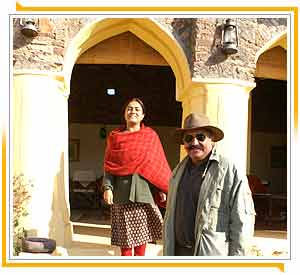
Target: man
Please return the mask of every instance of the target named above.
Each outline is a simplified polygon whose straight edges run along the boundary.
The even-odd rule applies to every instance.
[[[219,154],[215,143],[223,139],[224,135],[223,131],[217,127],[210,125],[209,119],[205,116],[192,113],[184,120],[184,128],[176,130],[177,137],[183,144],[188,156],[180,162],[174,170],[169,185],[168,198],[165,216],[163,237],[164,243],[164,256],[231,256],[246,255],[254,230],[255,212],[251,193],[246,176],[240,174],[235,165]]]

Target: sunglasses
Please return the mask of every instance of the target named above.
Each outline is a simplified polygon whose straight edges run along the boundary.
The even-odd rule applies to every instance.
[[[188,143],[192,142],[195,137],[199,142],[203,142],[206,138],[207,137],[206,135],[202,133],[199,133],[195,135],[185,135],[183,139],[184,142]]]

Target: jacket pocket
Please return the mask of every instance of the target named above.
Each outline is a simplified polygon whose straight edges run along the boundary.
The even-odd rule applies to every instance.
[[[210,211],[208,221],[208,229],[217,232],[226,232],[227,226],[227,220],[226,213],[222,210],[224,209],[219,209],[212,206],[210,209]]]
[[[216,232],[225,232],[227,228],[227,223],[228,217],[226,209],[226,194],[221,187],[218,187],[213,195],[211,199],[211,203],[209,212],[208,221],[208,228]]]
[[[222,199],[222,197],[224,201],[224,193],[222,187],[217,187],[217,188],[214,194],[212,194],[211,201],[211,206],[216,208],[220,208]]]

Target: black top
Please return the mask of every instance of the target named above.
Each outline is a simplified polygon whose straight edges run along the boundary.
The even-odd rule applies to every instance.
[[[204,172],[206,168],[207,162],[206,161],[195,166],[189,158],[184,172],[179,183],[176,199],[175,222],[175,233],[176,243],[181,246],[193,246],[194,242],[195,242],[194,237],[195,219],[200,189],[202,184]]]

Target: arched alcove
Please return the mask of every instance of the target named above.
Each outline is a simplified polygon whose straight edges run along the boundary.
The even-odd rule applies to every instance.
[[[267,192],[271,195],[263,200],[254,198],[256,204],[257,218],[257,226],[264,222],[266,217],[269,221],[268,225],[274,230],[279,226],[286,227],[286,220],[282,220],[286,215],[287,208],[286,201],[288,187],[287,186],[287,106],[288,99],[287,88],[287,34],[284,32],[265,44],[256,55],[256,70],[255,74],[256,80],[256,87],[251,91],[250,126],[251,131],[250,138],[251,147],[249,165],[249,174],[257,176],[262,182],[267,184]]]
[[[280,80],[287,80],[287,51],[286,53],[287,45],[287,33],[283,32],[268,42],[257,52],[255,60],[256,66],[255,76],[258,78],[264,78]]]

